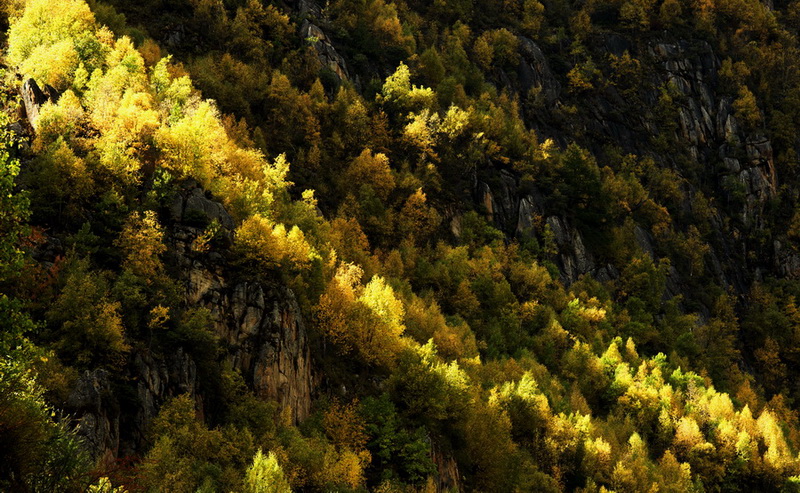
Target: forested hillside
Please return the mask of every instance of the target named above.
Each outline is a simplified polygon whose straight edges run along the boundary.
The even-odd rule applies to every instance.
[[[0,102],[0,490],[28,492],[544,491],[625,492],[800,491],[800,2],[780,0],[433,0],[286,0],[2,0]]]

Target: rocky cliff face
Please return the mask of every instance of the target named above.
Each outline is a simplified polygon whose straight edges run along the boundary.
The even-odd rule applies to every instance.
[[[295,424],[309,415],[313,388],[311,357],[306,329],[299,307],[291,290],[276,282],[237,279],[225,258],[225,240],[221,252],[196,251],[191,244],[203,230],[196,223],[215,220],[221,225],[223,236],[230,237],[234,222],[221,204],[212,200],[197,186],[190,184],[175,196],[170,211],[172,226],[169,237],[169,255],[183,289],[185,307],[205,307],[211,314],[214,332],[225,351],[223,357],[232,368],[239,370],[257,396],[278,402],[281,409],[287,409]],[[190,354],[183,347],[167,355],[140,348],[134,350],[123,380],[128,382],[134,393],[119,391],[120,379],[101,369],[81,374],[64,409],[75,418],[80,434],[95,457],[107,463],[118,457],[137,454],[147,443],[147,430],[163,404],[171,397],[187,393],[194,397],[199,414],[204,415],[204,383]]]
[[[668,86],[676,93],[677,125],[672,138],[688,149],[689,159],[712,184],[717,202],[733,210],[735,221],[729,222],[719,210],[713,219],[716,234],[707,261],[720,282],[742,293],[750,282],[743,278],[741,264],[746,246],[739,242],[743,232],[763,228],[765,204],[776,196],[778,184],[771,143],[762,130],[745,127],[738,119],[732,105],[733,98],[718,93],[720,60],[707,42],[681,40],[633,46],[620,36],[608,35],[605,51],[621,57],[626,50],[653,70],[649,72],[651,92],[639,95],[641,107],[625,109],[626,118],[619,118],[619,107],[630,104],[616,87],[610,84],[598,92],[583,97],[579,103],[585,110],[583,119],[576,119],[571,128],[560,128],[553,114],[566,96],[540,48],[530,39],[520,37],[521,61],[516,74],[499,76],[497,84],[523,96],[532,90],[539,94],[539,110],[527,115],[528,123],[542,135],[565,141],[574,140],[601,154],[603,142],[622,147],[623,152],[652,157],[661,165],[685,173],[673,156],[654,154],[650,142],[661,133],[662,122],[651,112],[659,97],[658,88]],[[552,215],[539,191],[522,192],[518,177],[512,170],[496,168],[486,171],[474,180],[474,198],[494,224],[510,237],[522,238],[542,231],[545,224],[551,230],[558,252],[552,259],[559,267],[562,281],[569,285],[585,273],[602,281],[619,276],[615,266],[600,263],[586,245],[583,234],[565,215]],[[775,241],[772,268],[781,275],[800,274],[800,258],[787,249],[784,242]],[[637,227],[635,236],[639,249],[656,257],[652,236],[643,227]],[[669,295],[679,294],[682,281],[673,267],[668,280]],[[691,186],[684,186],[684,208],[690,212],[695,191]]]
[[[120,440],[120,416],[119,407],[114,396],[109,372],[103,369],[91,371],[86,371],[78,380],[66,403],[65,411],[77,416],[77,434],[82,439],[96,459],[105,464],[110,462],[119,454]]]
[[[198,251],[191,245],[203,230],[186,224],[189,216],[218,222],[222,227],[223,235],[230,235],[233,221],[221,205],[206,197],[201,188],[189,187],[174,198],[170,211],[173,225],[170,251],[178,267],[185,291],[186,307],[206,307],[211,314],[215,332],[227,349],[226,359],[231,366],[241,372],[257,396],[277,401],[282,408],[289,408],[295,423],[309,415],[312,390],[312,376],[310,352],[305,325],[298,305],[291,290],[277,283],[258,280],[237,279],[220,253]]]
[[[721,161],[718,178],[731,177],[742,186],[745,199],[740,212],[742,223],[747,227],[761,227],[765,202],[776,195],[777,183],[771,141],[758,130],[746,131],[735,115],[731,97],[717,95],[715,91],[720,63],[707,42],[690,43],[682,42],[656,44],[649,51],[664,69],[663,80],[673,85],[684,98],[685,103],[678,107],[680,139],[688,145],[689,153],[705,167]]]
[[[345,60],[336,50],[333,44],[321,28],[307,19],[301,24],[300,31],[300,36],[314,47],[318,58],[322,66],[330,70],[335,76],[339,82],[348,81],[350,78]]]
[[[327,22],[323,8],[313,0],[297,0],[294,6],[294,11],[302,20],[299,30],[300,38],[311,45],[315,49],[319,61],[323,68],[329,69],[339,83],[349,81],[350,77],[345,59],[337,51],[333,43],[320,26]]]
[[[83,440],[92,456],[104,464],[110,464],[115,458],[136,454],[147,442],[147,430],[163,403],[171,397],[187,393],[193,396],[202,416],[203,404],[200,392],[202,387],[197,375],[196,364],[183,349],[179,349],[167,358],[137,349],[131,356],[131,364],[123,379],[131,384],[134,395],[124,395],[120,391],[121,379],[103,368],[84,372],[77,381],[63,409],[75,418],[78,434]]]
[[[431,459],[436,469],[436,491],[443,492],[458,492],[463,491],[463,485],[457,462],[451,454],[444,451],[433,442],[431,452]]]

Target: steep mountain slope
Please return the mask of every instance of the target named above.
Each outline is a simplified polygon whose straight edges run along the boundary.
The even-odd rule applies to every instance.
[[[797,169],[800,79],[795,6],[751,2],[491,2],[487,1],[280,3],[209,0],[139,3],[66,1],[56,13],[45,0],[4,3],[9,22],[4,100],[4,138],[0,262],[3,318],[0,441],[6,443],[0,485],[16,490],[130,489],[192,491],[320,490],[609,491],[793,491],[800,473],[800,425],[797,420],[799,223]]]

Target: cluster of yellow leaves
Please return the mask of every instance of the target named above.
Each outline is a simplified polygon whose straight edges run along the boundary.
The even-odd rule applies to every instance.
[[[210,101],[203,101],[194,106],[190,106],[187,110],[185,116],[171,126],[160,129],[156,136],[156,141],[161,151],[161,165],[174,172],[179,176],[194,176],[202,183],[208,183],[223,171],[226,164],[225,146],[227,139],[216,109]]]
[[[740,85],[738,93],[738,97],[734,100],[732,105],[738,118],[749,128],[755,128],[761,122],[762,118],[755,96],[749,88],[745,85]]]
[[[90,195],[94,188],[94,181],[84,159],[77,156],[70,146],[66,143],[64,139],[59,137],[56,141],[48,145],[41,156],[40,161],[42,165],[42,178],[52,190],[55,196],[62,196],[68,193],[72,198],[80,200]]]
[[[329,283],[316,308],[317,319],[322,329],[330,339],[346,351],[355,349],[368,362],[391,367],[400,350],[410,342],[401,336],[406,329],[403,322],[405,311],[403,303],[395,296],[394,291],[381,276],[374,276],[365,287],[360,281],[363,272],[360,267],[344,262],[339,265],[334,277]]]
[[[382,101],[395,104],[402,108],[416,109],[425,108],[430,108],[436,100],[435,94],[431,88],[422,87],[414,85],[412,86],[410,81],[411,75],[408,66],[401,62],[395,72],[386,79],[382,88]]]
[[[343,483],[353,488],[363,486],[365,478],[364,471],[371,461],[371,455],[366,448],[368,437],[364,429],[363,419],[358,414],[358,401],[354,401],[346,405],[342,405],[335,400],[323,416],[323,428],[336,448],[325,453],[325,475],[330,477],[336,483]]]
[[[477,38],[474,45],[474,52],[478,62],[485,70],[489,70],[494,65],[499,66],[518,63],[519,56],[517,50],[519,42],[516,36],[505,28],[486,31]]]
[[[405,30],[398,16],[398,9],[393,2],[384,0],[369,0],[356,4],[347,1],[340,0],[331,2],[330,8],[335,18],[337,27],[349,31],[360,29],[367,30],[378,46],[384,50],[404,50],[408,55],[414,53],[416,43],[413,35]]]
[[[39,152],[53,142],[61,138],[66,142],[81,148],[79,142],[74,142],[85,118],[85,112],[76,94],[71,90],[67,90],[62,94],[57,103],[50,101],[46,102],[40,109],[39,115],[36,121],[37,133],[34,143],[34,150]]]
[[[269,219],[259,214],[254,214],[243,221],[236,231],[236,241],[235,248],[244,258],[254,261],[269,269],[288,264],[298,267],[306,267],[319,256],[315,249],[308,243],[302,230],[294,225],[288,232],[286,226],[281,223],[275,224]]]
[[[246,493],[291,493],[291,489],[285,477],[282,469],[274,452],[270,452],[265,456],[260,448],[253,459],[253,463],[248,469],[245,475],[244,487],[243,491]]]
[[[40,131],[36,141],[38,148],[63,153],[70,150],[78,157],[66,160],[78,171],[67,174],[80,175],[83,158],[96,160],[97,166],[87,166],[103,179],[111,178],[112,187],[138,185],[147,169],[160,166],[178,177],[191,176],[226,202],[238,219],[256,212],[269,216],[276,195],[290,184],[284,180],[289,166],[282,156],[270,164],[260,151],[240,145],[226,128],[213,101],[202,101],[196,94],[188,77],[166,57],[156,62],[149,75],[143,56],[126,36],[115,40],[107,29],[98,27],[88,6],[80,0],[69,0],[59,5],[59,15],[53,15],[49,2],[34,0],[28,4],[22,16],[15,21],[10,33],[10,58],[22,71],[44,83],[50,83],[63,90],[71,86],[57,104],[47,103],[42,110]],[[60,137],[64,139],[65,145],[50,146]],[[92,130],[85,132],[87,124]]]
[[[152,423],[150,430],[155,442],[143,462],[138,476],[139,484],[151,491],[197,491],[210,475],[207,471],[213,468],[219,471],[211,485],[222,491],[242,491],[242,479],[241,471],[257,452],[252,435],[247,431],[233,426],[209,429],[198,417],[195,408],[195,399],[186,393],[166,403]],[[285,481],[278,482],[284,478],[281,469],[274,457],[269,456],[264,459],[263,454],[259,461],[255,461],[246,475],[248,482],[246,491],[254,491],[248,487],[258,486],[259,479],[266,479],[285,488],[260,490],[256,487],[255,491],[276,491],[286,493],[288,488]]]
[[[364,450],[359,453],[357,453],[349,449],[344,449],[328,448],[325,452],[323,459],[323,466],[319,476],[315,479],[322,484],[342,484],[353,489],[357,489],[364,486],[365,481],[365,469],[371,459],[368,451]]]
[[[358,401],[356,400],[346,405],[343,405],[337,401],[332,402],[329,408],[325,413],[323,417],[323,426],[332,443],[338,446],[349,448],[356,451],[362,450],[366,448],[368,437],[364,430],[364,425],[363,420],[358,414]]]
[[[672,437],[672,449],[678,458],[688,462],[705,476],[710,470],[731,465],[738,457],[756,466],[778,471],[798,469],[797,457],[789,450],[784,433],[777,424],[775,414],[768,407],[763,409],[757,420],[753,417],[748,405],[737,411],[728,395],[717,391],[712,387],[704,387],[699,377],[676,370],[668,380],[661,374],[661,365],[657,359],[642,362],[635,374],[630,369],[624,361],[616,365],[614,381],[611,386],[621,393],[618,402],[628,412],[650,419],[665,437]],[[674,385],[684,381],[689,382],[685,390]],[[761,456],[759,450],[765,451]]]
[[[66,361],[73,361],[83,365],[94,364],[102,364],[115,365],[120,364],[122,356],[130,349],[125,339],[123,322],[120,312],[121,306],[119,302],[109,298],[107,281],[104,274],[89,271],[89,261],[77,259],[71,262],[67,269],[65,287],[50,308],[47,314],[48,321],[58,327],[63,334],[56,347],[61,358]]]
[[[385,201],[389,196],[395,186],[395,179],[389,164],[389,159],[385,154],[379,153],[373,154],[371,150],[367,148],[356,158],[352,162],[345,172],[344,177],[347,182],[362,185],[370,185],[378,197]]]
[[[446,360],[456,360],[475,357],[478,355],[476,337],[465,323],[457,324],[448,323],[441,311],[439,305],[434,301],[429,301],[415,296],[406,303],[406,311],[405,322],[409,333],[416,341],[423,342],[431,340],[437,349],[437,353]]]
[[[577,63],[567,74],[570,90],[576,93],[592,90],[600,77],[601,73],[594,63],[590,58],[584,61]]]
[[[457,361],[452,361],[448,363],[442,361],[438,356],[437,348],[431,339],[424,345],[413,348],[416,353],[420,356],[424,367],[432,373],[440,377],[449,388],[451,395],[465,395],[469,388],[470,381],[468,376],[464,370]],[[477,356],[470,361],[473,362],[479,361],[479,357]]]
[[[41,83],[49,84],[62,91],[71,84],[82,57],[91,63],[96,64],[102,56],[102,52],[107,49],[106,43],[113,37],[107,28],[98,33],[94,17],[88,5],[80,0],[65,0],[58,3],[58,15],[54,15],[52,2],[45,0],[31,0],[26,6],[24,13],[10,28],[8,53],[9,61],[18,67],[25,76],[32,77]]]
[[[434,147],[441,142],[451,142],[466,131],[473,110],[464,110],[452,104],[443,117],[427,108],[419,112],[408,114],[409,123],[404,128],[403,135],[406,140],[420,150],[424,156],[437,157]]]

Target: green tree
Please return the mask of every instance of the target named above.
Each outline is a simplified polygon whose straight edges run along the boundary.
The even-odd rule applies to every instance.
[[[62,290],[48,311],[46,317],[51,327],[51,334],[59,354],[64,361],[86,367],[101,365],[116,367],[122,363],[124,354],[129,350],[120,313],[120,303],[109,297],[110,290],[106,273],[91,270],[89,259],[72,259],[64,273]]]
[[[29,202],[27,194],[15,192],[15,182],[20,170],[18,160],[11,158],[9,151],[10,137],[5,129],[0,134],[0,289],[8,281],[11,276],[17,274],[21,268],[24,256],[19,244],[28,230],[27,222],[29,215]],[[6,124],[7,118],[4,113],[0,113],[0,123]]]
[[[17,276],[25,260],[20,241],[28,230],[27,221],[29,216],[27,195],[15,191],[15,180],[19,171],[19,162],[10,158],[8,149],[11,139],[5,130],[0,135],[0,444],[0,489],[11,491],[78,491],[88,483],[89,460],[79,442],[65,422],[54,420],[55,411],[44,399],[44,389],[38,380],[34,365],[37,361],[46,362],[46,354],[31,343],[26,337],[38,328],[26,312],[23,303],[7,294],[10,281]],[[7,118],[3,111],[0,119]]]
[[[194,397],[184,394],[173,399],[165,404],[152,424],[150,432],[154,445],[145,458],[140,473],[141,484],[150,491],[194,492],[201,488],[207,491],[241,491],[245,465],[250,461],[255,449],[252,436],[249,432],[231,426],[211,429],[200,420],[196,414]]]
[[[163,265],[159,257],[167,250],[163,242],[164,232],[158,221],[154,211],[145,211],[144,213],[134,212],[127,220],[120,235],[115,244],[122,252],[122,267],[129,270],[135,275],[150,282],[154,278],[162,273]]]

